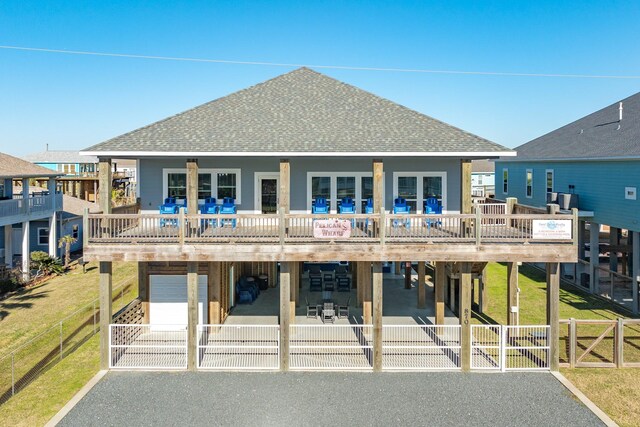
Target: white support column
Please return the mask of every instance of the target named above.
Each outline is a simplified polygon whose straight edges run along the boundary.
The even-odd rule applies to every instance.
[[[11,224],[4,226],[4,239],[5,257],[4,262],[9,268],[13,268],[13,228]]]
[[[638,231],[631,232],[632,236],[632,282],[633,304],[632,306],[633,314],[637,315],[639,311],[638,290],[638,282],[640,279],[640,232]]]
[[[599,265],[599,236],[600,224],[591,221],[590,226],[590,292],[597,293],[599,287],[598,272],[597,268]]]
[[[56,199],[55,195],[56,187],[56,183],[55,178],[49,178],[47,187],[49,192],[49,196],[52,200],[52,214],[49,220],[49,246],[48,250],[51,257],[57,257],[57,242],[58,238],[57,225],[57,211],[60,207],[56,206]]]
[[[22,272],[23,280],[27,281],[30,277],[30,221],[26,221],[22,223],[22,264],[21,268]]]

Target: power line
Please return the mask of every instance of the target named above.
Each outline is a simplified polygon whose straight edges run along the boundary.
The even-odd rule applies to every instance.
[[[156,60],[208,63],[286,67],[306,67],[320,69],[353,70],[360,71],[394,72],[409,73],[465,75],[532,77],[569,78],[592,79],[640,79],[640,76],[628,75],[602,75],[547,73],[528,73],[481,71],[443,70],[367,67],[332,65],[286,63],[259,61],[246,61],[215,59],[179,57],[99,52],[41,48],[0,45],[0,49],[54,53],[76,55],[112,57]]]

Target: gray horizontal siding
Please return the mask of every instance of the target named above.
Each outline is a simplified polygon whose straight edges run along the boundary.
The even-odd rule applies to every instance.
[[[400,158],[395,157],[384,159],[385,183],[385,204],[387,208],[393,204],[393,172],[447,172],[447,210],[458,211],[460,207],[460,160],[452,158]],[[307,210],[307,172],[372,172],[372,160],[365,158],[340,158],[318,157],[308,158],[290,158],[291,180],[291,210]],[[241,203],[238,210],[254,210],[254,181],[256,172],[279,172],[279,159],[267,157],[226,157],[224,158],[199,158],[198,162],[199,168],[241,168]],[[185,159],[140,159],[139,181],[141,204],[142,210],[156,210],[163,199],[163,168],[185,168]]]

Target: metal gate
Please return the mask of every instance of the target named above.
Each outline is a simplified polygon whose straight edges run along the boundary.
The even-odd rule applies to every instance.
[[[383,341],[382,346],[382,363],[383,369],[396,370],[455,370],[461,368],[460,357],[461,346],[460,341],[460,325],[383,325],[382,330]]]
[[[115,369],[159,369],[166,370],[187,368],[187,325],[165,325],[111,324],[109,328],[109,350],[110,356],[109,367]]]
[[[550,364],[549,325],[526,325],[524,326],[503,326],[502,340],[503,344],[503,362],[504,370],[549,370]]]
[[[280,358],[280,330],[279,325],[198,325],[198,339],[197,343],[198,357],[198,368],[205,370],[279,370]]]
[[[502,360],[502,325],[471,325],[471,369],[478,370],[500,370],[503,365]]]
[[[357,325],[290,325],[290,358],[289,365],[291,370],[371,370],[373,358],[372,337],[373,325]]]
[[[550,364],[549,325],[520,325],[516,326],[498,325],[472,325],[471,332],[471,349],[472,353],[471,362],[471,368],[475,370],[500,370],[504,371],[515,370],[549,370]]]

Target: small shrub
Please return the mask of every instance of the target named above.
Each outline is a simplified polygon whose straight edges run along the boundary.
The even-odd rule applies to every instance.
[[[48,253],[41,251],[35,251],[30,254],[32,265],[31,263],[31,268],[38,270],[35,277],[39,277],[53,274],[58,275],[62,274],[64,272],[64,268],[61,263],[60,259],[49,256]]]

